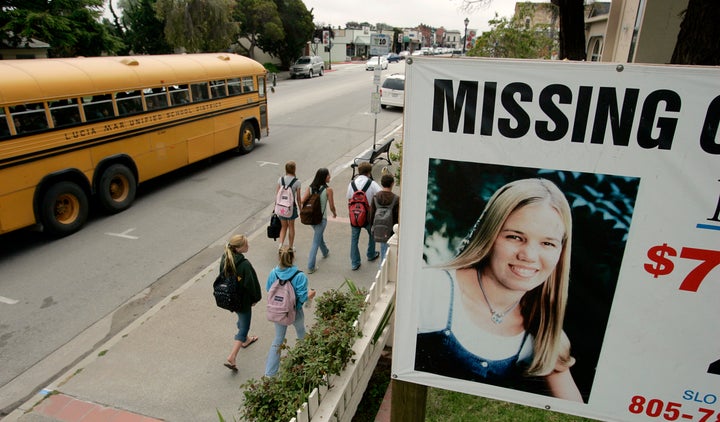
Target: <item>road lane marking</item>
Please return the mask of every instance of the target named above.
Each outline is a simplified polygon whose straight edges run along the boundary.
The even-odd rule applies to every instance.
[[[0,303],[3,303],[11,305],[17,304],[20,301],[2,296],[0,296]]]
[[[270,165],[274,166],[278,166],[279,164],[275,162],[259,161],[257,161],[257,162],[261,168],[262,167]]]
[[[139,239],[139,237],[127,234],[135,230],[135,228],[131,228],[121,233],[112,233],[106,232],[105,234],[107,235],[124,238],[128,239],[135,240]]]

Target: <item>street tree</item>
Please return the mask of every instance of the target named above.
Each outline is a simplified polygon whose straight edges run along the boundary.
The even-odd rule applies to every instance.
[[[96,56],[103,54],[113,54],[122,48],[121,40],[110,33],[107,26],[100,21],[103,10],[103,0],[4,0],[0,6],[0,32],[4,34],[5,42],[11,47],[24,46],[32,38],[48,43],[50,47],[47,54],[51,57]]]
[[[559,58],[573,60],[585,60],[585,49],[584,0],[551,0],[552,4],[558,8],[559,18]],[[494,0],[462,0],[462,8],[467,11],[471,11],[481,7],[486,7]]]
[[[237,0],[236,5],[233,12],[234,20],[239,23],[239,34],[238,38],[247,40],[247,46],[239,45],[238,48],[240,53],[254,59],[254,51],[255,47],[274,55],[272,51],[273,46],[278,45],[285,37],[283,22],[276,4],[273,0]]]
[[[127,53],[138,54],[168,54],[174,51],[166,40],[164,32],[165,23],[157,17],[155,9],[156,0],[120,0],[117,5],[122,11],[121,17],[117,16],[111,2],[109,2],[115,29],[119,36],[121,36],[127,48]]]
[[[680,28],[677,40],[671,60],[671,64],[704,65],[710,65],[715,66],[720,65],[720,27],[717,23],[720,18],[720,9],[716,3],[703,0],[689,0]]]
[[[275,41],[267,40],[266,52],[280,59],[282,67],[287,68],[295,59],[301,55],[307,43],[311,41],[315,27],[313,23],[313,15],[306,7],[302,0],[274,0],[283,25],[283,30],[285,35],[283,39]]]
[[[495,18],[489,21],[491,30],[482,33],[476,40],[473,47],[467,52],[468,56],[515,58],[541,58],[550,59],[555,41],[548,25],[538,24],[527,28],[522,14],[514,16],[510,19],[506,17],[498,17],[497,12]]]
[[[176,49],[183,49],[187,52],[191,53],[221,51],[226,51],[234,41],[238,31],[238,24],[232,21],[232,9],[234,5],[233,0],[158,0],[156,6],[157,18],[165,22],[164,31],[167,42]]]

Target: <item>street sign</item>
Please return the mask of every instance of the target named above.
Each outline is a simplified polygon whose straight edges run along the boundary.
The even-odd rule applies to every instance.
[[[386,55],[389,53],[392,40],[390,36],[386,34],[371,34],[370,41],[370,56],[379,56]]]

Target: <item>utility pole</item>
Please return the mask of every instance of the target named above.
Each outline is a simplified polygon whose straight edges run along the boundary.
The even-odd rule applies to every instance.
[[[466,51],[467,39],[467,28],[469,23],[469,19],[466,17],[464,21],[465,27],[465,29],[463,41],[462,55],[464,56]]]

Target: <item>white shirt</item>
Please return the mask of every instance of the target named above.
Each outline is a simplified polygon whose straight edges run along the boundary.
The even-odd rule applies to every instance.
[[[372,204],[373,198],[375,194],[381,190],[380,185],[373,180],[365,193],[369,204]],[[354,179],[356,188],[361,191],[370,177],[363,175],[359,175]],[[351,182],[348,187],[346,198],[349,200],[352,196],[354,192]]]

